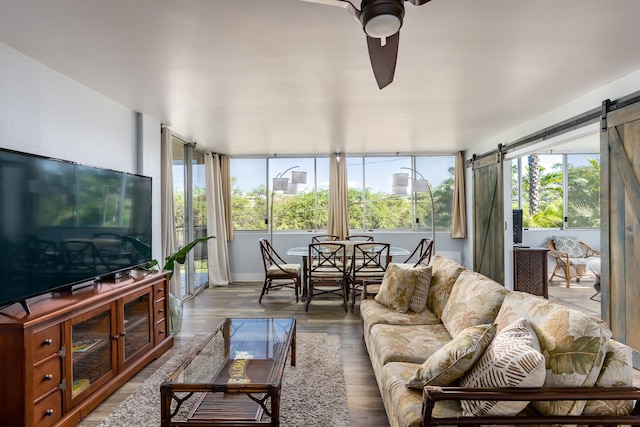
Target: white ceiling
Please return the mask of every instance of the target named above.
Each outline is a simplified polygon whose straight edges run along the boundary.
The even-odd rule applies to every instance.
[[[236,155],[358,153],[444,153],[467,149],[640,68],[640,0],[435,0],[418,7],[406,2],[395,81],[379,91],[370,68],[365,38],[360,26],[344,8],[291,0],[0,0],[0,41],[117,102],[169,125],[175,132],[209,150]]]

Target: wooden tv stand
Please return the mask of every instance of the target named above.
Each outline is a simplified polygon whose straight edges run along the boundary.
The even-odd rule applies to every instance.
[[[30,299],[28,303],[31,310],[30,315],[17,303],[0,311],[0,373],[6,392],[0,402],[0,420],[12,426],[73,426],[146,365],[172,347],[173,341],[169,325],[169,298],[167,273],[158,273],[135,282],[129,278],[101,283],[81,289],[67,296],[53,298],[50,294]]]

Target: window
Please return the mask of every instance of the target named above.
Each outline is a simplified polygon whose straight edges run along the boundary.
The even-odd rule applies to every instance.
[[[532,154],[514,160],[512,179],[512,204],[514,209],[523,209],[523,227],[528,228],[596,228],[600,227],[599,195],[600,163],[599,154]]]

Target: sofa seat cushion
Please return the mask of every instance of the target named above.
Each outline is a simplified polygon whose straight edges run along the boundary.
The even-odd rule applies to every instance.
[[[443,310],[449,297],[452,288],[459,275],[466,270],[463,266],[453,261],[436,254],[432,259],[430,265],[432,268],[432,279],[428,295],[427,304],[427,308],[439,318],[441,318]]]
[[[399,325],[378,324],[373,326],[370,333],[370,342],[372,347],[368,350],[375,353],[375,357],[381,365],[391,362],[405,362],[421,364],[439,349],[452,339],[443,324],[431,325],[415,325],[411,326]]]
[[[382,398],[385,403],[385,407],[391,426],[403,426],[418,427],[421,425],[422,413],[422,403],[423,399],[422,390],[407,388],[405,384],[412,377],[419,365],[411,363],[393,362],[385,365],[382,369],[380,375],[380,382],[383,395]],[[462,413],[459,401],[438,401],[434,407],[433,417],[453,417],[460,416]]]
[[[456,337],[462,330],[475,325],[493,323],[505,297],[509,292],[504,286],[476,272],[469,270],[465,270],[460,275],[451,289],[451,293],[442,314],[441,319],[452,337]]]
[[[528,293],[513,291],[505,298],[495,321],[499,331],[521,317],[526,318],[538,337],[542,353],[545,357],[546,371],[544,386],[553,387],[591,387],[595,384],[604,361],[606,352],[611,336],[611,332],[594,319],[583,313]],[[558,401],[556,402],[532,402],[533,406],[545,415],[580,415],[585,407],[586,401]]]
[[[632,349],[626,345],[614,340],[609,340],[604,362],[595,386],[608,387],[633,386],[633,368],[631,363],[632,357]],[[629,415],[633,409],[634,402],[629,400],[588,400],[583,411],[583,415],[595,415],[599,416],[620,415]]]
[[[363,329],[365,333],[369,333],[370,329],[373,325],[380,324],[405,325],[441,324],[441,321],[430,310],[426,309],[419,313],[411,311],[403,314],[372,299],[361,300],[360,311],[363,322]]]

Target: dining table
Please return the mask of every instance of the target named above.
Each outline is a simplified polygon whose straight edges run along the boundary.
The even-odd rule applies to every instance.
[[[308,268],[309,246],[300,246],[292,247],[287,250],[286,254],[290,256],[300,256],[302,259],[302,280],[303,284],[302,288],[302,301],[306,301],[306,297],[308,289],[308,285],[307,272]],[[338,241],[327,241],[326,244],[344,244],[347,255],[348,257],[353,251],[353,246],[360,243],[374,244],[380,242],[371,241],[365,242],[359,241],[342,240]],[[389,251],[389,255],[392,260],[394,256],[407,256],[411,253],[402,247],[390,246]]]

